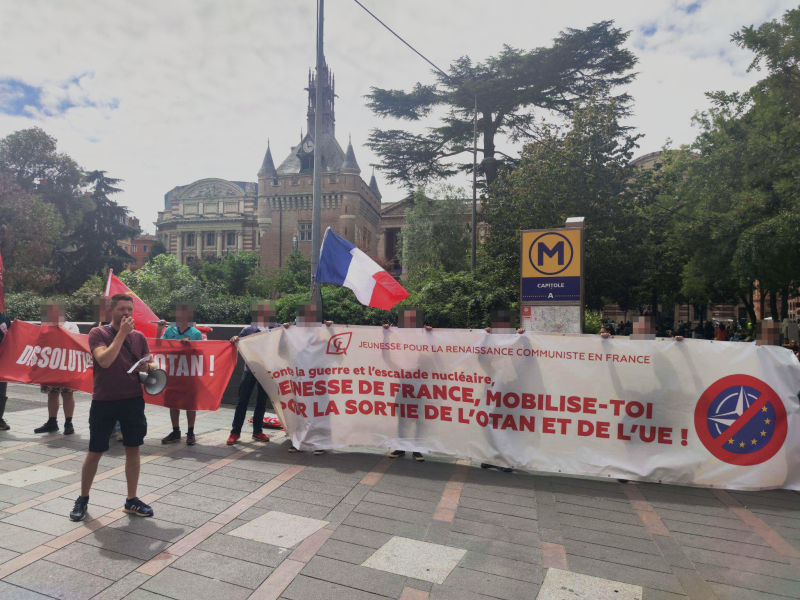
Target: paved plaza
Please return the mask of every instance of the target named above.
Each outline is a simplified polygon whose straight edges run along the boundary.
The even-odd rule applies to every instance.
[[[520,472],[506,474],[463,460],[434,455],[419,464],[409,456],[390,460],[385,449],[357,448],[324,454],[288,453],[289,442],[282,432],[271,431],[272,443],[251,443],[248,431],[236,447],[225,446],[233,413],[231,406],[197,416],[197,446],[159,443],[171,429],[167,409],[149,406],[139,496],[156,511],[150,520],[122,513],[125,495],[124,450],[115,440],[101,463],[85,523],[72,523],[67,516],[78,493],[81,463],[88,444],[88,395],[76,393],[75,435],[34,435],[32,430],[46,421],[46,400],[36,387],[10,384],[6,419],[13,429],[0,433],[0,599],[130,600],[363,600],[393,598],[405,600],[571,600],[681,600],[727,600],[800,598],[800,494],[786,490],[745,493],[653,484],[637,484]]]

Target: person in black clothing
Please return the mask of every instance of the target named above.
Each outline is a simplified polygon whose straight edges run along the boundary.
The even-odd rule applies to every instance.
[[[7,382],[0,381],[0,430],[9,430],[10,428],[8,424],[4,421],[3,417],[7,401]],[[11,325],[11,322],[5,312],[0,312],[0,344],[2,342]]]
[[[246,416],[248,406],[254,387],[256,388],[256,404],[253,416],[253,439],[264,442],[269,442],[269,438],[263,431],[263,420],[268,400],[268,395],[247,365],[245,365],[239,388],[239,396],[230,434],[226,445],[234,445],[240,438],[242,429]],[[275,308],[271,302],[260,302],[253,305],[251,325],[243,328],[239,335],[231,338],[231,342],[237,343],[240,338],[277,327]]]

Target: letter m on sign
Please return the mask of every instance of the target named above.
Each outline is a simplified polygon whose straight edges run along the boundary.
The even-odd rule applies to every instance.
[[[557,260],[559,267],[564,264],[564,241],[558,241],[551,250],[545,243],[539,241],[538,248],[538,253],[537,260],[539,266],[542,266],[544,262],[544,257],[545,253],[548,257],[552,258],[557,255]]]

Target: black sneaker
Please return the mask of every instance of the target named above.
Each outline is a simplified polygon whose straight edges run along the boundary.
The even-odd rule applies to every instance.
[[[403,450],[393,450],[388,456],[391,458],[397,458],[405,455],[406,452]]]
[[[124,512],[130,514],[142,517],[151,517],[155,514],[152,508],[141,501],[138,497],[133,497],[135,498],[125,500]]]
[[[167,444],[176,442],[181,439],[181,435],[180,431],[173,431],[160,441],[163,444]]]
[[[75,521],[81,521],[85,519],[88,506],[89,496],[83,497],[79,496],[75,502],[72,510],[69,515],[70,520]]]
[[[194,433],[187,433],[186,440],[186,444],[191,446],[195,444],[196,442],[196,438]]]
[[[69,435],[74,434],[74,427],[72,423],[68,422],[64,424],[64,428],[63,433],[65,435]]]
[[[5,422],[3,418],[0,418],[0,430],[9,430],[10,428],[10,426]]]
[[[425,459],[424,459],[423,455],[419,452],[413,452],[412,455],[414,459],[418,462],[424,462]]]
[[[324,455],[326,451],[321,449],[317,449],[319,450],[314,450],[313,453],[315,455]]]
[[[34,432],[38,434],[42,433],[46,433],[58,431],[60,429],[57,422],[52,421],[48,420],[45,424],[35,429]]]
[[[289,449],[288,447],[288,452],[293,453],[294,453],[298,452],[297,448],[292,445],[290,445]]]

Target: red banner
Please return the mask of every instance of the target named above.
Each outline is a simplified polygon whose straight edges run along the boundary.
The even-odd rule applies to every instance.
[[[156,396],[145,396],[146,403],[187,410],[218,410],[222,396],[231,377],[237,361],[237,347],[229,341],[182,342],[173,340],[148,339],[151,352],[158,365],[168,374],[168,384],[163,393]]]
[[[149,321],[159,321],[155,313],[141,299],[109,270],[109,277],[106,288],[106,296],[112,296],[116,294],[126,294],[134,297],[134,306],[133,317],[136,330],[140,331],[148,338],[155,338],[157,333],[157,325]]]
[[[87,335],[73,334],[59,327],[34,325],[23,321],[15,320],[0,346],[0,381],[41,384],[63,387],[92,393],[93,361],[89,348]],[[143,395],[147,403],[166,407],[193,410],[214,410],[218,408],[237,361],[236,345],[226,341],[183,342],[177,341],[148,339],[151,352],[159,365],[168,374],[168,385],[159,396]]]
[[[23,321],[15,320],[9,329],[0,347],[0,380],[13,382],[42,384],[92,392],[93,360],[88,348],[88,336],[70,333],[61,327],[42,325],[34,325]]]

